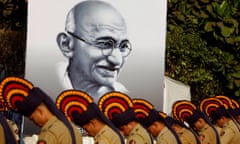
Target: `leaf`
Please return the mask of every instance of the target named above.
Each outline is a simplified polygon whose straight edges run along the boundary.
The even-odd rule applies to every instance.
[[[231,28],[224,25],[223,22],[218,22],[217,25],[221,30],[221,33],[224,37],[228,37],[234,32],[234,28]]]
[[[185,19],[185,16],[183,14],[179,13],[176,14],[178,15],[176,15],[178,20],[183,21],[184,23]]]
[[[221,17],[229,16],[228,15],[228,10],[229,4],[225,1],[224,0],[220,6],[217,2],[213,3],[213,6],[216,13]]]
[[[240,89],[236,91],[235,91],[234,95],[239,97],[240,95]]]
[[[240,33],[239,32],[239,23],[236,19],[230,18],[224,18],[223,21],[224,21],[224,25],[229,27],[234,28],[235,35],[236,34]]]
[[[240,63],[232,68],[235,70],[236,71],[240,71]]]
[[[240,42],[240,36],[236,36],[234,39],[235,42]]]
[[[234,80],[234,82],[237,88],[238,86],[240,90],[240,79],[237,80]]]
[[[240,79],[240,71],[238,72],[232,73],[232,77],[239,79]]]
[[[214,30],[214,28],[212,27],[216,26],[216,23],[214,22],[207,22],[204,27],[204,30],[208,32],[210,32]]]
[[[229,38],[225,38],[225,41],[229,44],[234,44],[235,41],[234,38],[230,37]]]
[[[212,5],[207,5],[207,7],[206,8],[210,15],[215,18],[218,16],[214,13]]]

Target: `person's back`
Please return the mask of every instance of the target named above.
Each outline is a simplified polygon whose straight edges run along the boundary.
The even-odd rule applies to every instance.
[[[164,127],[161,131],[156,138],[156,143],[159,144],[178,144],[178,143],[175,136],[174,135],[167,127]]]
[[[180,132],[177,132],[177,134],[179,137],[182,144],[197,144],[196,138],[195,137],[192,131],[186,128],[182,128]]]
[[[54,116],[42,127],[39,136],[39,141],[46,141],[47,139],[47,143],[54,144],[68,144],[72,143],[72,139],[68,129],[64,124],[63,122],[58,119],[58,118]],[[81,144],[82,142],[82,136],[80,132],[76,127],[76,126],[72,124],[72,128],[73,127],[76,140],[76,144]]]
[[[75,138],[76,144],[83,144],[83,139],[82,134],[79,128],[73,123],[70,124],[72,125]]]
[[[101,128],[101,131],[95,136],[94,141],[95,143],[102,144],[121,144],[121,140],[120,140],[118,135],[114,130],[107,125],[106,124],[102,130]]]
[[[196,133],[190,128],[188,127],[182,122],[173,118],[174,117],[167,116],[167,114],[165,114],[165,119],[167,123],[176,133],[180,140],[182,144],[200,144],[200,142],[198,138]],[[162,114],[164,114],[163,111]]]
[[[141,143],[148,144],[152,144],[152,140],[149,134],[145,128],[140,124],[138,123],[133,129],[130,133],[128,137],[127,138],[127,144],[131,144],[131,142]]]
[[[239,144],[240,140],[240,135],[239,131],[237,134],[232,128],[228,127],[225,127],[221,129],[220,134],[219,132],[221,144]]]
[[[227,124],[227,126],[228,124],[230,128],[234,130],[235,133],[240,133],[240,130],[238,126],[239,126],[239,123],[238,123],[232,119],[230,119]]]
[[[224,125],[220,130],[219,133],[221,144],[239,144],[240,140],[240,133],[238,129],[237,129],[235,124],[234,124],[232,120],[229,120],[231,121],[227,121],[229,122],[225,124]]]
[[[217,144],[216,133],[213,128],[206,123],[204,127],[198,131],[198,133],[200,140],[202,144]]]

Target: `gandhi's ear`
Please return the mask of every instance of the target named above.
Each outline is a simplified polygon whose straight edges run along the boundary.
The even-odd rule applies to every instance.
[[[72,57],[73,53],[73,48],[72,43],[71,39],[72,40],[68,35],[62,32],[61,34],[60,32],[57,36],[57,43],[63,55],[68,58]]]

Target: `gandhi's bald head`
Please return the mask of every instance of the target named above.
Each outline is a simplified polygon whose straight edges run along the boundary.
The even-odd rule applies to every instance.
[[[82,36],[86,34],[87,33],[90,37],[97,32],[104,29],[112,31],[114,30],[121,31],[126,31],[126,25],[124,20],[120,13],[111,5],[108,3],[101,1],[94,0],[90,1],[85,1],[78,4],[71,9],[67,16],[66,21],[66,28],[65,26],[66,31],[74,32],[76,34],[80,36]]]

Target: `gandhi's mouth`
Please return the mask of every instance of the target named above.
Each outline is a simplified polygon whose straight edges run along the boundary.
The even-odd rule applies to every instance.
[[[120,68],[116,67],[106,66],[99,66],[98,65],[97,70],[102,76],[107,77],[112,77],[112,78],[117,76],[118,73]]]
[[[104,66],[98,66],[99,68],[104,69],[110,71],[118,71],[120,69],[116,67]]]

